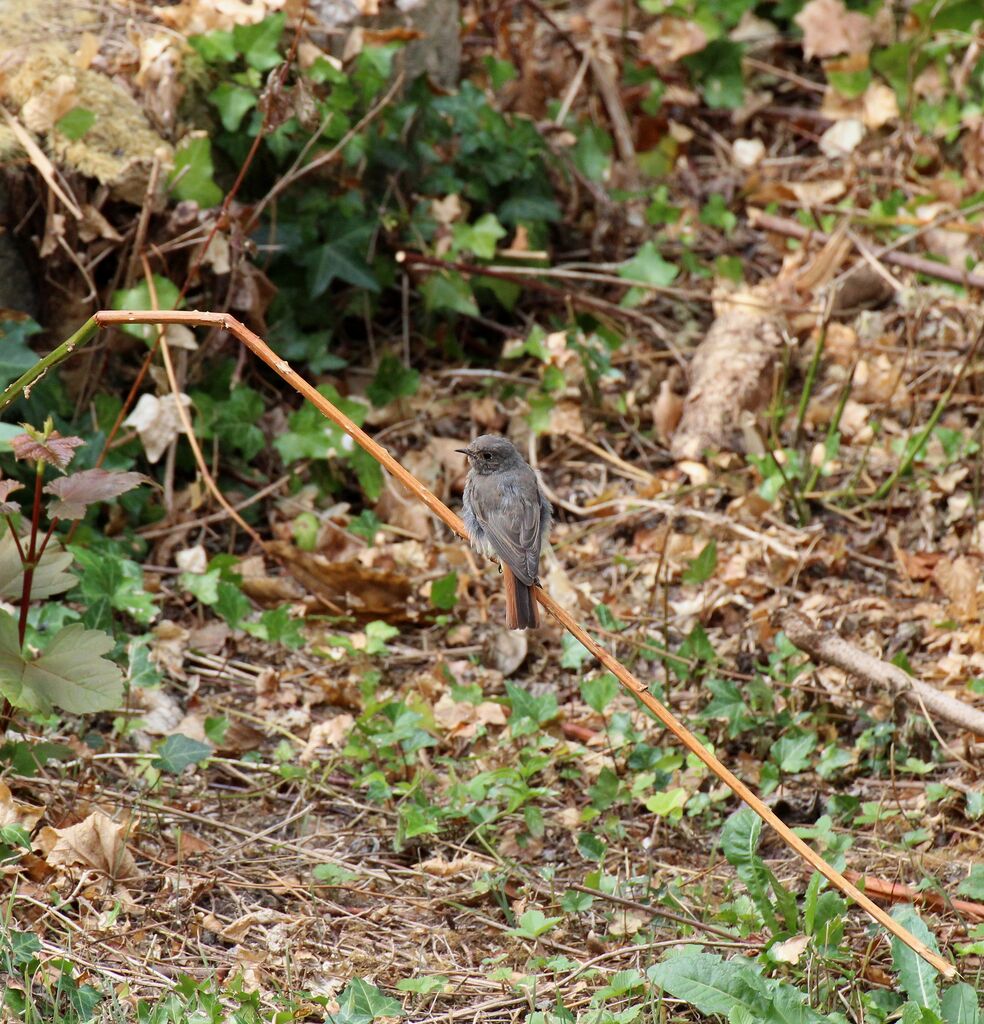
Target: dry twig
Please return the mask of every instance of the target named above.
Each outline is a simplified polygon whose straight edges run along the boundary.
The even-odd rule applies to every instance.
[[[895,696],[901,696],[916,706],[968,731],[984,737],[984,712],[909,675],[905,671],[862,650],[832,631],[821,632],[804,614],[791,610],[783,615],[781,623],[785,633],[794,644],[812,657],[841,669]]]
[[[956,976],[956,968],[904,928],[813,850],[724,765],[630,672],[541,588],[534,590],[538,601],[570,633],[692,753],[778,833],[790,848],[892,934],[948,978]],[[185,324],[216,327],[227,330],[329,419],[338,426],[394,476],[459,537],[468,538],[461,519],[413,476],[385,449],[356,425],[270,349],[265,342],[236,319],[226,314],[188,311],[99,311],[93,318],[102,327],[131,323]]]

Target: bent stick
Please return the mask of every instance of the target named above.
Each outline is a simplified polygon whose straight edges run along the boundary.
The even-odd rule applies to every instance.
[[[582,644],[692,753],[697,757],[779,835],[788,846],[870,916],[926,961],[948,978],[956,976],[956,968],[904,928],[814,851],[725,766],[626,668],[593,638],[541,588],[535,588],[536,599]],[[390,453],[356,425],[296,372],[254,333],[233,317],[225,314],[190,311],[100,311],[93,318],[103,327],[136,323],[219,327],[229,332],[380,463],[458,536],[468,539],[461,519],[405,469]]]

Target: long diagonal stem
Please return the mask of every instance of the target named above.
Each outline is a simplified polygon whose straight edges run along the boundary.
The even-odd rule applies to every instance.
[[[593,638],[540,587],[534,591],[538,601],[618,679],[622,685],[668,729],[674,736],[774,830],[800,857],[864,910],[867,914],[949,979],[956,975],[956,968],[904,928],[814,851],[725,766],[626,668]],[[130,323],[208,325],[228,331],[381,464],[457,535],[463,538],[467,536],[461,519],[405,469],[391,454],[357,426],[269,348],[264,341],[233,317],[225,314],[184,311],[161,312],[147,311],[133,312],[103,311],[95,314],[96,320],[102,327]]]

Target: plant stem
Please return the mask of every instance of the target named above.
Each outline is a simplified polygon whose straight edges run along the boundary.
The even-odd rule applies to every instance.
[[[943,412],[949,404],[952,395],[965,375],[970,364],[977,353],[984,338],[984,327],[982,327],[961,365],[958,372],[945,393],[941,396],[922,430],[912,439],[908,443],[902,459],[890,477],[879,487],[874,496],[875,501],[883,500],[892,490],[897,482],[911,467],[915,459],[938,422]]]
[[[805,418],[812,395],[818,369],[824,350],[828,325],[825,319],[820,330],[813,355],[806,374],[798,408],[794,443],[793,447],[798,449],[802,440]]]
[[[6,388],[0,397],[0,414],[23,392],[28,390],[52,367],[64,360],[77,348],[87,343],[98,330],[99,325],[95,317],[91,317],[73,334]]]
[[[23,565],[26,559],[26,556],[12,518],[11,514],[6,514],[5,518],[12,537],[18,552],[18,555]]]
[[[22,648],[25,640],[28,614],[34,573],[38,556],[37,545],[41,507],[41,496],[45,462],[41,458],[37,464],[30,536],[27,557],[22,563],[24,571],[19,620],[19,640]]]

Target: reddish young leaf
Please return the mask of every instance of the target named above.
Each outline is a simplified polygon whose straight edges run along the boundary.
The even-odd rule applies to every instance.
[[[64,471],[74,456],[74,450],[85,443],[80,437],[72,436],[64,437],[56,430],[52,430],[46,439],[38,440],[25,433],[11,439],[10,444],[16,458],[20,460],[28,459],[38,461],[42,459]]]
[[[59,478],[46,485],[43,490],[59,499],[51,503],[48,508],[49,517],[62,519],[79,519],[84,517],[86,505],[118,496],[148,480],[143,474],[132,472],[117,472],[96,468],[78,472],[72,475]]]
[[[18,502],[7,500],[10,494],[15,490],[20,489],[23,485],[15,480],[7,479],[5,480],[0,480],[0,514],[7,515],[20,511],[20,506]]]

